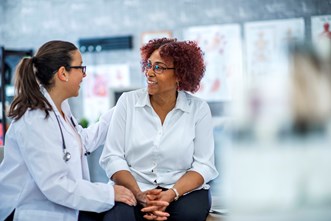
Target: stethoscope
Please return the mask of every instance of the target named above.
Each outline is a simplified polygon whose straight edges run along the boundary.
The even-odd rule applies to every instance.
[[[66,146],[63,133],[62,128],[60,124],[60,122],[58,118],[58,117],[54,111],[54,114],[57,120],[59,128],[60,128],[61,135],[62,141],[63,155],[63,159],[66,163],[67,162],[71,159],[71,155],[69,151],[68,152]],[[72,117],[70,117],[70,120],[73,126],[76,128],[76,126],[75,122],[74,122]],[[90,152],[86,150],[85,151],[84,155],[86,156],[91,154],[90,153]]]

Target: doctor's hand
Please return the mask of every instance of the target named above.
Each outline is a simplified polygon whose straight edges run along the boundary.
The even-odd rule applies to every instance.
[[[125,203],[131,206],[136,206],[137,202],[132,192],[128,189],[122,186],[118,185],[114,185],[114,189],[115,199],[116,202],[120,202]]]

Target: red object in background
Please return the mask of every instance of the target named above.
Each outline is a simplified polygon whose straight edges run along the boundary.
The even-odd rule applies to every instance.
[[[103,97],[107,96],[107,88],[106,81],[105,81],[103,76],[99,75],[95,75],[95,80],[93,90],[94,95],[101,97]]]
[[[0,146],[4,145],[3,144],[3,128],[1,123],[0,125]]]
[[[211,92],[215,92],[219,91],[221,86],[221,82],[220,79],[215,79],[212,86],[211,91]]]

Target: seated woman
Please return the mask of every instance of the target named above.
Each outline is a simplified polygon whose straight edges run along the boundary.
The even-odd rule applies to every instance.
[[[217,177],[218,173],[214,164],[214,150],[213,127],[210,109],[206,102],[189,94],[197,91],[205,70],[202,51],[195,42],[163,38],[150,41],[141,48],[142,66],[145,73],[147,84],[147,89],[141,89],[123,94],[118,101],[110,126],[101,158],[100,163],[108,175],[116,184],[125,186],[132,191],[139,204],[135,207],[136,220],[147,220],[201,221],[206,219],[210,208],[209,187],[208,182]],[[151,206],[158,201],[167,201],[169,206]],[[161,189],[152,193],[153,189]]]

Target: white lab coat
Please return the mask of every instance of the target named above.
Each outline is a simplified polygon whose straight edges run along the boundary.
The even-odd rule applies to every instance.
[[[58,111],[46,90],[42,88],[42,92],[51,104],[55,112],[50,113],[49,117],[45,119],[45,112],[38,110],[28,110],[21,119],[12,122],[6,135],[3,163],[0,166],[0,220],[4,220],[15,208],[14,220],[25,221],[23,220],[50,221],[73,221],[78,219],[79,210],[100,212],[108,210],[114,206],[114,190],[112,185],[101,183],[93,183],[89,182],[89,173],[86,155],[82,155],[81,149],[72,128],[65,121]],[[98,123],[86,129],[79,126],[71,113],[68,101],[62,102],[62,110],[68,118],[72,117],[76,125],[76,128],[80,135],[84,147],[91,152],[104,143],[112,113],[112,109],[103,115]],[[59,126],[54,113],[58,116],[62,129],[67,149],[71,154],[71,158],[67,163],[63,159],[62,139]]]

